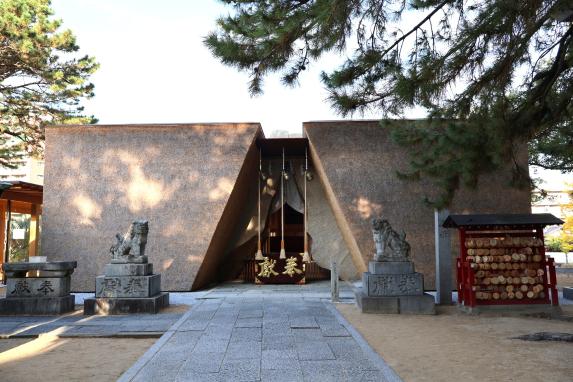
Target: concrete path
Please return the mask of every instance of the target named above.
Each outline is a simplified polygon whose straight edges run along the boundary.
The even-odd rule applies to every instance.
[[[326,299],[330,295],[326,284],[299,286],[245,286],[236,284],[217,287],[197,299],[191,310],[187,313],[121,377],[120,381],[336,381],[377,381],[400,380],[396,375],[366,343]],[[342,299],[351,297],[351,292],[347,289],[341,292]]]

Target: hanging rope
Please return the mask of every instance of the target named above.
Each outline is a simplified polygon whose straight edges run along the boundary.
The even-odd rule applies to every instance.
[[[285,166],[285,153],[283,147],[282,152],[282,161],[281,184],[281,213],[281,246],[279,259],[286,259],[286,255],[284,239],[284,188]]]
[[[264,260],[264,257],[262,253],[261,234],[261,189],[262,167],[262,153],[259,147],[259,163],[258,186],[258,241],[257,251],[255,256],[255,260]]]
[[[304,245],[303,262],[310,262],[311,260],[308,250],[307,217],[308,210],[307,207],[307,184],[308,162],[307,149],[305,146],[305,158],[304,181],[304,218],[303,216],[304,222]]]

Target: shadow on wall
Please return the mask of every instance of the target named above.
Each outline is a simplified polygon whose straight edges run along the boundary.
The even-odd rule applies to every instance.
[[[97,255],[97,265],[100,269],[107,259],[105,254],[114,240],[114,233],[125,231],[133,219],[144,218],[150,221],[150,234],[148,245],[151,260],[159,264],[159,272],[174,268],[182,262],[191,263],[193,269],[198,269],[226,202],[233,189],[236,178],[247,150],[254,137],[253,126],[194,126],[188,128],[142,127],[138,128],[80,127],[83,136],[79,142],[74,141],[75,134],[61,134],[58,139],[57,168],[51,176],[58,189],[58,205],[68,205],[69,212],[51,210],[50,223],[57,221],[56,231],[76,239],[85,238],[91,241],[77,255]],[[67,243],[65,248],[55,248],[56,252],[75,250],[80,245]],[[190,281],[188,271],[185,276],[179,274],[175,279]],[[71,227],[61,227],[66,221]]]

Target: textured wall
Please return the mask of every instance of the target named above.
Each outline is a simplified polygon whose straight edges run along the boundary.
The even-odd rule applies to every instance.
[[[228,199],[203,260],[192,286],[193,290],[204,288],[210,284],[222,281],[227,273],[229,263],[232,263],[229,254],[238,245],[244,232],[252,231],[253,221],[250,213],[256,205],[256,195],[258,171],[258,151],[254,141],[245,157],[242,168],[237,178],[232,192]],[[215,216],[208,216],[209,220]]]
[[[43,252],[51,260],[78,260],[78,268],[73,276],[72,290],[93,291],[96,276],[102,272],[104,264],[109,261],[109,248],[114,242],[114,233],[125,231],[133,219],[146,218],[151,222],[147,251],[156,271],[162,273],[162,287],[166,290],[189,290],[207,251],[216,252],[220,247],[210,245],[216,232],[219,240],[224,240],[227,233],[219,222],[250,147],[254,145],[255,136],[261,133],[260,124],[197,124],[193,125],[132,125],[51,127],[46,130],[46,157],[42,246]]]
[[[350,121],[346,122],[309,122],[304,124],[305,135],[309,138],[314,165],[322,182],[339,227],[357,269],[362,272],[374,251],[370,222],[373,217],[381,216],[389,220],[397,231],[405,230],[412,248],[412,256],[418,270],[425,274],[425,288],[433,290],[435,277],[434,248],[434,211],[422,204],[422,197],[433,190],[428,183],[404,181],[397,178],[395,171],[408,168],[408,158],[406,150],[392,143],[386,130],[380,127],[378,121]],[[450,210],[453,213],[530,213],[529,192],[506,187],[503,174],[489,174],[481,180],[476,191],[464,190],[458,194]],[[524,149],[519,158],[520,163],[527,164],[527,154]],[[453,257],[458,254],[453,250]]]
[[[331,260],[337,261],[340,278],[347,280],[352,280],[356,279],[360,276],[353,261],[347,246],[342,236],[331,207],[327,200],[324,188],[319,179],[314,168],[309,169],[314,175],[314,179],[308,183],[307,188],[308,210],[308,225],[309,233],[312,238],[312,256],[314,261],[323,268],[330,269],[330,264]]]
[[[159,273],[163,273],[163,288],[169,290],[186,290],[202,287],[239,268],[241,264],[228,257],[236,246],[245,242],[255,234],[257,152],[253,141],[261,132],[259,124],[207,124],[203,125],[148,125],[52,127],[47,129],[42,251],[52,260],[78,260],[78,268],[73,278],[73,290],[89,291],[94,289],[94,279],[109,259],[108,253],[116,232],[124,232],[134,218],[150,219],[149,255]],[[405,150],[393,144],[385,131],[374,121],[344,122],[310,122],[303,126],[310,141],[315,179],[309,183],[309,230],[313,240],[312,252],[318,264],[328,269],[331,257],[338,260],[343,278],[351,279],[362,271],[374,250],[370,228],[370,218],[377,216],[388,218],[395,228],[407,231],[416,267],[426,275],[426,288],[434,288],[434,256],[433,211],[421,203],[422,196],[431,189],[428,184],[402,181],[395,176],[396,170],[407,168],[408,158]],[[505,187],[500,174],[493,174],[483,178],[477,191],[463,191],[457,196],[451,211],[458,213],[483,212],[529,212],[529,193]],[[525,150],[519,160],[525,163],[527,159]]]

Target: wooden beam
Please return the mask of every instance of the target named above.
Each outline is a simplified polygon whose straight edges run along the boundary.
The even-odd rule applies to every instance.
[[[5,200],[0,200],[0,258],[0,266],[4,261],[4,255],[6,252],[6,223],[7,201]],[[5,284],[5,275],[2,269],[0,273],[0,280]]]
[[[11,208],[11,213],[28,214],[32,214],[32,208],[33,204],[30,203],[11,200],[10,202]]]
[[[37,211],[36,205],[32,205],[29,236],[28,256],[30,257],[39,255],[38,251],[39,235],[39,215]]]
[[[5,190],[1,195],[2,199],[26,202],[36,204],[42,204],[42,193],[28,193],[9,190]]]
[[[9,199],[7,202],[7,217],[6,221],[5,238],[5,246],[3,255],[4,257],[4,262],[8,262],[9,260],[9,254],[10,248],[9,248],[11,232],[11,212],[12,214],[11,207],[11,202]]]

